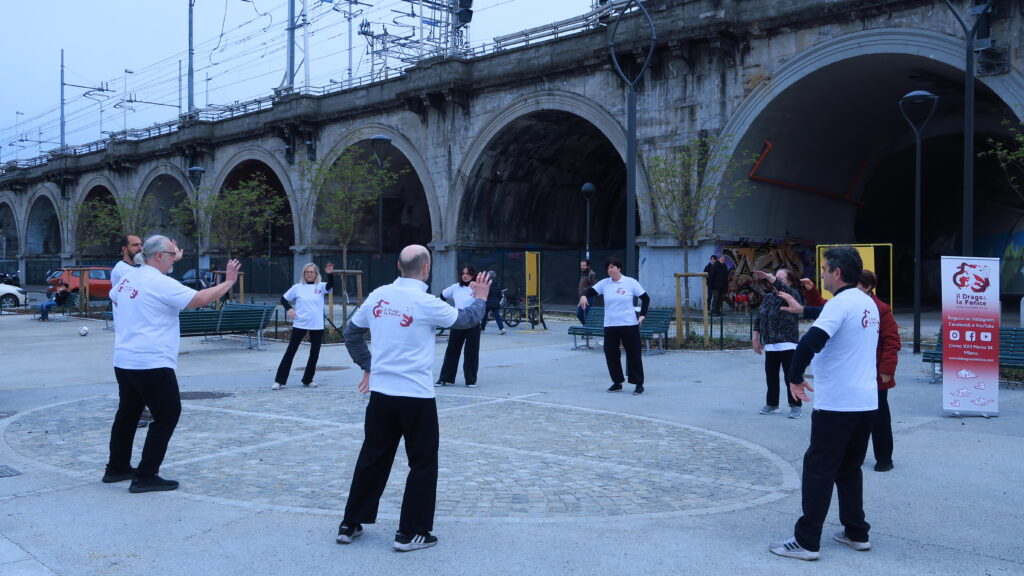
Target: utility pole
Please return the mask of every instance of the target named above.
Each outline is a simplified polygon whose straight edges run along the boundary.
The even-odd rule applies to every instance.
[[[189,0],[188,25],[188,113],[193,112],[195,108],[194,97],[194,64],[193,27],[193,10],[196,0]]]

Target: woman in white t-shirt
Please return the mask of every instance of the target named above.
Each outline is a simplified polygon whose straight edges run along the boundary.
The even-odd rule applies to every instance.
[[[635,385],[634,396],[644,393],[644,373],[641,354],[642,347],[639,326],[645,318],[649,305],[650,299],[643,287],[635,279],[622,275],[622,261],[615,257],[609,257],[605,263],[607,272],[609,277],[598,282],[580,297],[579,307],[585,309],[589,307],[589,298],[599,295],[603,296],[605,305],[604,322],[604,350],[609,373],[613,383],[607,392],[616,392],[621,390],[624,379],[619,350],[620,345],[625,348],[629,383]],[[633,302],[634,297],[639,298],[641,302],[641,310],[637,314]]]
[[[465,345],[465,353],[463,367],[466,386],[472,388],[477,387],[477,379],[481,326],[478,324],[472,327],[461,329],[451,329],[439,379],[435,384],[436,387],[454,384],[457,371],[459,357],[462,353],[463,345]],[[456,309],[461,310],[471,305],[474,301],[473,292],[469,285],[476,276],[476,269],[470,265],[464,265],[460,270],[460,281],[442,290],[442,298],[452,300]]]
[[[324,332],[324,298],[333,288],[333,263],[326,263],[324,270],[327,275],[327,282],[321,282],[319,269],[313,262],[304,266],[301,281],[290,288],[281,298],[281,303],[285,309],[288,319],[293,321],[290,340],[284,356],[280,362],[272,389],[277,390],[286,385],[294,356],[304,337],[309,333],[310,351],[305,370],[301,381],[305,387],[317,387],[313,380]]]

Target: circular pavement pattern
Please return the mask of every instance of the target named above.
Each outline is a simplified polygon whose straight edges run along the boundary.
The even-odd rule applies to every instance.
[[[635,515],[695,514],[733,510],[776,500],[798,488],[797,473],[787,462],[762,447],[716,432],[647,418],[538,402],[542,395],[513,398],[491,398],[448,393],[437,396],[441,434],[440,469],[437,497],[437,517],[550,520]],[[222,398],[183,399],[183,412],[160,474],[183,482],[179,494],[243,507],[335,514],[342,511],[360,445],[366,397],[354,392],[319,389],[288,388],[279,392],[240,390]],[[17,415],[6,422],[5,441],[22,456],[84,478],[100,478],[106,459],[110,425],[117,405],[117,397],[105,396],[54,405]],[[379,509],[381,519],[398,518],[408,464],[401,447]],[[146,433],[139,430],[133,460],[137,461]]]

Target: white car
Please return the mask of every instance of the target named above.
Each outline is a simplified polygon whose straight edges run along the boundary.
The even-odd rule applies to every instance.
[[[5,284],[0,284],[0,308],[9,308],[23,306],[27,303],[27,294],[25,290],[21,288]]]

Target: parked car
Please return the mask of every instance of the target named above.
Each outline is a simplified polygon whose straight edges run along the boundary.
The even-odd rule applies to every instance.
[[[89,286],[89,293],[91,298],[108,299],[111,283],[111,267],[70,267],[53,270],[48,276],[46,281],[48,285],[47,292],[56,292],[58,281],[62,280],[68,285],[70,292],[78,292],[80,288],[80,278],[83,273],[87,274]]]
[[[21,286],[19,274],[17,271],[8,273],[6,272],[0,272],[0,284],[6,284],[14,286],[19,287]]]
[[[25,290],[19,287],[5,284],[0,284],[0,308],[6,308],[24,306],[27,301],[27,294]]]
[[[198,291],[210,287],[213,283],[213,277],[211,271],[207,269],[190,269],[181,276],[179,281],[184,285]]]

